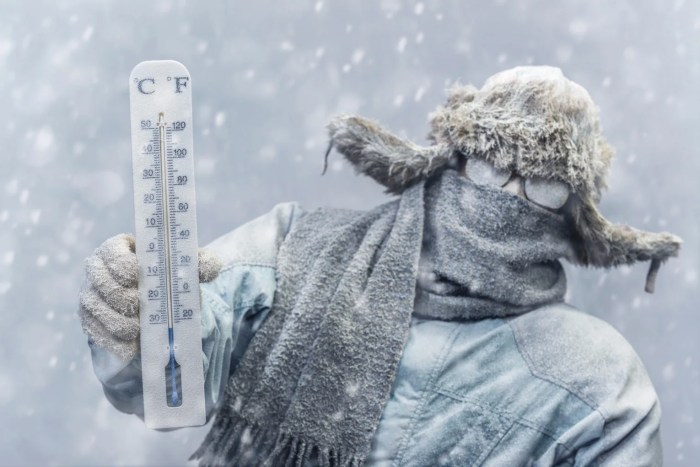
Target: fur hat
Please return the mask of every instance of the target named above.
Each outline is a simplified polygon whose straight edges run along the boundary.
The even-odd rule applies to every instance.
[[[328,126],[330,137],[329,152],[333,146],[350,161],[357,171],[369,175],[387,188],[387,192],[397,194],[410,185],[448,167],[458,154],[486,159],[498,167],[515,171],[524,177],[537,177],[562,181],[569,185],[573,193],[564,209],[577,238],[575,262],[586,266],[609,267],[649,260],[651,264],[645,290],[653,292],[655,276],[661,263],[671,256],[676,256],[682,240],[673,234],[643,232],[624,225],[612,224],[601,215],[597,208],[614,152],[602,135],[597,108],[584,88],[564,77],[559,68],[541,67],[518,67],[498,73],[489,78],[480,90],[472,86],[456,85],[450,90],[447,102],[430,116],[431,130],[429,137],[434,145],[423,147],[395,136],[372,122],[357,116],[338,116]]]

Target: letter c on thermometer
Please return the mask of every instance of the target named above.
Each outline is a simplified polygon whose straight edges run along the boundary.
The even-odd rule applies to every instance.
[[[139,91],[143,94],[151,94],[155,92],[155,88],[149,92],[145,91],[143,87],[143,83],[147,81],[150,81],[154,86],[156,81],[152,78],[145,78],[147,79],[143,79],[139,80],[137,86]]]

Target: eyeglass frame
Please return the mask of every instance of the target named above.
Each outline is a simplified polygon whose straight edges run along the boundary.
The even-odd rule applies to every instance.
[[[575,192],[570,189],[566,201],[558,208],[551,208],[543,205],[529,198],[525,188],[525,182],[527,178],[520,174],[514,170],[510,170],[510,174],[507,180],[502,185],[492,184],[488,186],[492,186],[502,188],[509,184],[516,177],[520,179],[520,188],[522,192],[522,197],[532,203],[543,209],[547,210],[554,213],[563,213],[567,212],[567,207],[573,200]],[[467,162],[471,157],[459,151],[455,151],[456,161],[453,167],[457,170],[460,175],[470,179],[473,183],[479,183],[467,174]],[[490,161],[484,161],[486,162],[493,165]],[[518,193],[516,196],[520,196]]]

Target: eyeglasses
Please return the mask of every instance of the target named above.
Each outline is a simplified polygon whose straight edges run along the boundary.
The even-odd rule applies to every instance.
[[[554,180],[548,180],[541,178],[524,178],[523,189],[526,198],[534,203],[546,208],[555,210],[561,208],[567,201],[570,195],[571,191],[568,185],[562,182]],[[517,176],[515,172],[508,170],[498,168],[489,162],[479,158],[471,157],[467,159],[463,175],[469,178],[477,184],[503,187]]]

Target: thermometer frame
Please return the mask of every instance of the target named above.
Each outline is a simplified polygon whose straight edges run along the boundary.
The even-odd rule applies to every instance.
[[[149,428],[161,429],[204,425],[206,421],[201,333],[197,235],[194,176],[191,79],[188,70],[175,60],[144,61],[135,66],[130,75],[130,94],[136,249],[139,272],[139,294],[144,413],[144,421]]]

